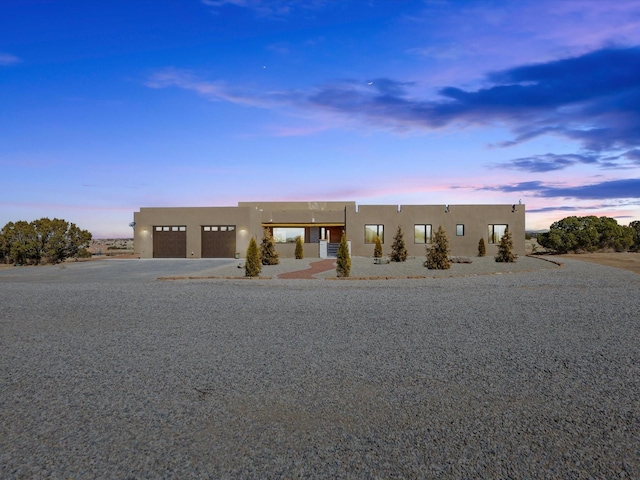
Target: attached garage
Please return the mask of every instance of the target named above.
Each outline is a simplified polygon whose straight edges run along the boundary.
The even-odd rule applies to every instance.
[[[186,226],[154,226],[153,231],[153,258],[187,258],[186,247]]]
[[[206,226],[202,226],[201,239],[202,250],[201,255],[202,258],[234,258],[236,251],[236,229],[234,225],[210,225]]]

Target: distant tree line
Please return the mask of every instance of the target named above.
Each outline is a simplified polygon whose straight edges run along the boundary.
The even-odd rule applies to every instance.
[[[91,256],[87,248],[93,236],[86,230],[82,230],[74,224],[61,219],[42,218],[31,222],[21,221],[7,223],[0,232],[0,262],[28,265],[34,265],[46,263],[58,263],[70,258],[86,257]]]
[[[629,226],[619,225],[615,219],[607,217],[586,216],[582,217],[571,216],[553,223],[548,232],[537,234],[537,240],[539,244],[549,250],[559,253],[566,253],[572,251],[594,252],[601,250],[614,250],[618,252],[629,251],[640,251],[640,221],[632,221]]]

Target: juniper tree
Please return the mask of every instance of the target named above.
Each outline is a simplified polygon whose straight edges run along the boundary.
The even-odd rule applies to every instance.
[[[382,245],[381,240],[379,236],[375,236],[374,247],[374,258],[381,258],[383,254]]]
[[[269,228],[265,228],[263,238],[260,247],[260,256],[262,265],[279,265],[279,255],[275,249],[275,241],[273,237]]]
[[[337,269],[336,267],[338,277],[350,277],[351,262],[346,235],[343,231],[337,254]]]
[[[513,242],[511,234],[508,228],[506,228],[504,233],[501,238],[499,247],[498,248],[498,254],[495,258],[495,262],[515,262],[517,257],[513,251]]]
[[[483,257],[486,256],[486,247],[485,243],[484,238],[481,237],[479,241],[478,248],[478,255],[479,257]]]
[[[451,265],[449,254],[448,238],[446,232],[440,225],[433,238],[430,249],[428,247],[427,258],[425,266],[430,269],[449,269]]]
[[[251,237],[247,250],[246,254],[245,269],[245,276],[250,277],[254,277],[259,275],[261,271],[261,265],[259,252],[258,248],[257,243],[253,237]]]
[[[408,255],[403,236],[402,228],[399,225],[392,246],[392,251],[390,257],[391,261],[398,262],[402,262],[406,261]]]
[[[302,259],[304,258],[303,245],[303,241],[301,236],[296,237],[295,257],[297,259]]]

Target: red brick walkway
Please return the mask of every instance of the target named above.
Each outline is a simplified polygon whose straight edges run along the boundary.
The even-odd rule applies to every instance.
[[[276,278],[281,279],[314,279],[313,275],[319,273],[335,269],[336,263],[336,259],[326,259],[324,260],[317,261],[309,264],[309,268],[302,270],[284,273],[277,275]]]

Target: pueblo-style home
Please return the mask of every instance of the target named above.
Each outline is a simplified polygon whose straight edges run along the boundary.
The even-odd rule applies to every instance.
[[[501,238],[507,227],[513,235],[515,254],[525,255],[525,205],[357,205],[352,201],[313,202],[239,202],[236,207],[178,207],[142,208],[134,214],[135,251],[142,258],[225,258],[244,257],[251,237],[260,242],[264,234],[264,229],[269,229],[276,242],[276,249],[283,258],[294,257],[296,237],[303,238],[305,257],[325,258],[335,256],[342,233],[346,234],[353,256],[372,256],[376,237],[380,237],[385,255],[389,253],[398,227],[402,227],[406,247],[409,255],[422,257],[439,225],[447,232],[451,255],[477,256],[479,240],[483,237],[488,255],[495,255]]]

